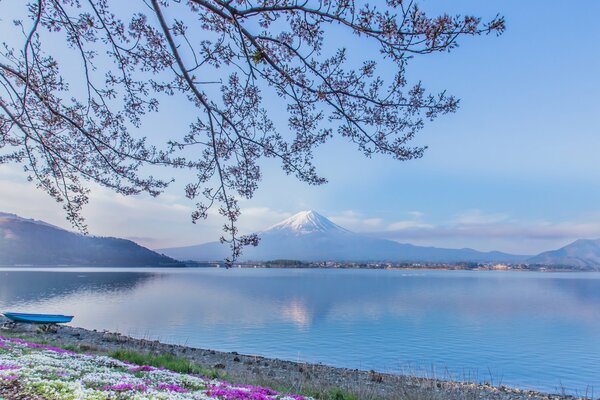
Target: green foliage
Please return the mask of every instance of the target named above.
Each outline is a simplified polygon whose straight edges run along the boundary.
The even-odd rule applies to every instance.
[[[261,49],[257,49],[252,55],[252,59],[255,65],[264,64],[266,64],[265,58],[265,54],[263,53]]]
[[[140,365],[147,365],[159,368],[164,368],[171,371],[187,374],[197,374],[211,378],[224,379],[226,378],[226,374],[217,370],[204,368],[184,358],[177,357],[171,354],[158,354],[158,355],[138,353],[138,352],[123,350],[119,350],[109,353],[109,356],[116,359]]]
[[[359,397],[355,395],[342,390],[338,388],[328,389],[316,387],[306,387],[302,389],[287,387],[288,386],[277,385],[261,382],[260,384],[271,388],[281,393],[287,393],[296,392],[301,395],[314,398],[320,400],[359,400]]]
[[[321,400],[358,400],[358,397],[352,394],[346,392],[340,389],[331,389],[323,393],[318,393],[314,394],[314,397]]]
[[[272,265],[279,266],[301,266],[306,264],[302,261],[296,260],[278,259],[280,260],[276,260],[268,261],[264,264],[268,266],[274,266]]]
[[[59,381],[53,381],[51,382],[35,382],[31,383],[31,388],[34,393],[45,398],[54,398],[64,400],[77,400],[77,396],[73,389],[63,382]]]
[[[53,346],[57,343],[52,343],[46,339],[42,338],[38,336],[29,335],[7,331],[6,332],[2,332],[2,336],[9,338],[18,339],[24,340],[28,342],[43,345],[53,345]],[[56,347],[61,347],[57,345]]]
[[[6,331],[8,332],[2,332],[2,336],[18,339],[24,340],[31,343],[59,348],[79,353],[86,351],[83,349],[79,346],[71,344],[66,344],[58,341],[52,340],[34,335],[30,335],[12,332]],[[41,330],[36,333],[41,335]]]

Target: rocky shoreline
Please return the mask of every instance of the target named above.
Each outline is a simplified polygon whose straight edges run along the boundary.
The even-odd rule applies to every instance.
[[[81,328],[65,326],[52,326],[48,329],[41,329],[37,326],[22,324],[8,323],[0,319],[2,326],[1,334],[22,334],[47,340],[63,346],[75,347],[88,352],[109,352],[117,350],[128,350],[143,353],[167,353],[187,359],[204,367],[219,370],[227,374],[228,378],[239,383],[258,384],[266,386],[285,386],[294,391],[317,388],[321,390],[338,389],[362,399],[451,400],[569,400],[585,398],[565,395],[543,393],[487,384],[459,382],[358,370],[332,367],[320,364],[302,363],[242,354],[216,351],[162,343],[158,341],[132,338],[118,333],[93,331]]]

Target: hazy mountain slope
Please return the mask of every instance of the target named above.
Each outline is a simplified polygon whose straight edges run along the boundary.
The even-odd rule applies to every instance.
[[[139,267],[154,267],[179,265],[176,261],[170,258],[159,254],[128,240],[108,237],[85,236],[65,230],[43,222],[19,217],[13,214],[0,213],[0,266],[21,265],[50,266],[61,265],[88,266]]]
[[[447,249],[415,246],[353,233],[341,227],[314,211],[303,211],[259,233],[261,240],[258,248],[245,248],[242,260],[256,260],[293,259],[305,261],[369,261],[422,262],[455,262],[462,261],[485,262],[520,262],[527,256],[518,256],[497,252],[485,253],[470,249]],[[158,250],[176,259],[205,261],[210,260],[221,260],[228,255],[228,247],[214,242],[193,246]]]
[[[588,268],[594,267],[596,268],[600,267],[600,239],[592,240],[580,239],[568,245],[556,250],[548,251],[542,253],[534,257],[528,259],[526,262],[530,264],[557,265],[565,265],[577,267]]]

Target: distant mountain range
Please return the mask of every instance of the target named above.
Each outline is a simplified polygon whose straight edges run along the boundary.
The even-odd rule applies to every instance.
[[[580,239],[568,245],[556,250],[544,252],[534,257],[528,259],[527,263],[531,264],[554,265],[561,265],[577,267],[585,269],[600,267],[600,239],[592,240]]]
[[[260,241],[259,247],[245,248],[241,261],[297,260],[307,262],[325,261],[370,262],[454,263],[459,262],[494,263],[520,263],[532,265],[567,266],[587,270],[600,270],[600,240],[578,240],[557,250],[547,251],[533,257],[496,252],[482,252],[468,248],[456,249],[416,246],[351,232],[314,211],[303,211],[259,233]],[[94,267],[148,267],[183,266],[182,261],[220,261],[229,256],[229,248],[217,242],[152,251],[129,240],[111,237],[86,236],[63,229],[44,222],[0,212],[0,266],[71,266]]]
[[[44,222],[31,219],[26,219],[13,214],[0,213],[0,266],[69,266],[102,267],[143,267],[182,266],[180,262],[166,256],[157,253],[128,240],[110,237],[85,236],[77,233],[71,232]]]
[[[451,249],[415,246],[355,233],[337,225],[325,217],[314,211],[303,211],[259,233],[260,240],[259,247],[244,248],[242,260],[263,261],[282,259],[290,259],[304,261],[379,261],[402,262],[491,262],[517,263],[526,260],[529,256],[515,255],[498,252],[482,252],[471,249]],[[157,250],[178,260],[209,261],[223,260],[229,253],[229,247],[218,242],[213,242],[192,246]]]

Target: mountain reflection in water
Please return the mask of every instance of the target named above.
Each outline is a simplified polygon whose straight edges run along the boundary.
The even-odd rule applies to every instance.
[[[79,269],[31,271],[0,269],[0,310],[73,313],[76,317],[72,324],[92,329],[116,330],[130,335],[156,338],[167,342],[297,360],[321,362],[338,366],[396,372],[430,370],[432,366],[456,379],[478,376],[489,380],[490,376],[506,385],[554,391],[562,385],[569,390],[585,390],[588,385],[600,387],[600,273],[541,273],[473,271],[293,270],[152,269],[119,271]]]

